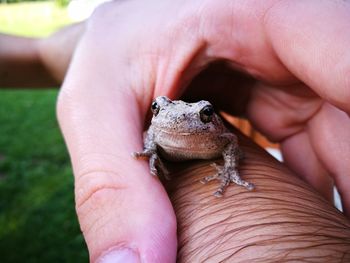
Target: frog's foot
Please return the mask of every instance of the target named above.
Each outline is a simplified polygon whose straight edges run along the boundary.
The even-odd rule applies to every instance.
[[[169,175],[169,173],[161,159],[159,158],[158,154],[152,151],[148,151],[146,150],[142,152],[133,152],[132,155],[135,159],[149,159],[150,173],[155,176],[160,176],[160,175],[164,176],[167,180],[170,180],[171,179]]]
[[[147,159],[149,160],[150,170],[151,174],[155,176],[159,175],[158,174],[158,172],[155,166],[156,161],[157,157],[157,154],[154,152],[149,150],[145,150],[142,152],[134,152],[132,153],[132,157],[136,159]]]
[[[133,158],[138,159],[149,159],[152,154],[153,153],[151,153],[147,151],[142,151],[144,152],[132,152],[131,155]]]
[[[225,169],[225,167],[221,166],[219,166],[215,164],[215,163],[211,165],[216,168],[217,172],[215,175],[208,176],[202,179],[201,181],[202,183],[206,183],[212,180],[220,180],[221,182],[219,187],[217,191],[215,193],[214,191],[214,196],[218,197],[222,197],[224,192],[228,186],[231,182],[244,187],[249,190],[253,190],[254,189],[254,185],[241,179],[239,175],[237,170],[231,169]]]
[[[158,154],[154,153],[149,157],[149,161],[150,171],[152,175],[160,177],[160,176],[164,176],[167,180],[170,180],[171,179],[169,173],[161,159],[162,158],[159,158]]]
[[[235,170],[230,172],[230,182],[232,182],[238,185],[245,187],[248,191],[254,190],[255,187],[254,184],[251,183],[241,179],[238,173],[239,172]]]
[[[218,173],[211,175],[205,177],[200,180],[201,183],[204,184],[205,184],[213,180],[214,180],[218,179],[219,175],[219,171]],[[214,163],[213,162],[210,166],[216,168],[217,170],[217,165]]]
[[[150,159],[150,165],[151,173],[154,175],[163,176],[166,180],[170,180],[171,179],[170,174],[163,162],[161,158],[156,154],[153,154]],[[155,171],[155,173],[153,172],[151,171]]]

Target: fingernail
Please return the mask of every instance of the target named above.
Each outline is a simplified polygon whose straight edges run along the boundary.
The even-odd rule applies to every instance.
[[[141,263],[140,258],[138,253],[134,250],[127,248],[115,248],[117,249],[112,249],[108,251],[99,258],[96,262],[97,263],[118,263],[122,262],[127,263]]]

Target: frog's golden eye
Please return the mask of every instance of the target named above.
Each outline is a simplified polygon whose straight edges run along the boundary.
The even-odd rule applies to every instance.
[[[212,105],[208,105],[204,107],[200,110],[200,118],[203,123],[209,123],[212,119],[213,113],[214,115],[214,110]]]
[[[155,101],[154,101],[151,106],[151,110],[154,116],[158,116],[157,115],[159,112],[160,108],[159,104]]]

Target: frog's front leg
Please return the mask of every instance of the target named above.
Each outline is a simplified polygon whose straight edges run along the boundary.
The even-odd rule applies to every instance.
[[[254,190],[254,185],[241,179],[238,170],[238,164],[240,159],[242,159],[242,152],[238,146],[236,136],[233,134],[225,134],[223,135],[231,141],[227,144],[222,153],[224,161],[224,165],[220,166],[213,164],[217,171],[217,174],[210,176],[205,177],[202,181],[204,183],[216,179],[221,181],[220,186],[214,194],[215,196],[220,197],[222,196],[224,192],[227,187],[231,182],[239,185],[243,186],[249,190]]]
[[[152,175],[157,176],[161,175],[165,177],[165,178],[169,180],[170,179],[169,174],[169,173],[161,159],[158,154],[157,149],[157,145],[154,140],[154,135],[152,130],[148,130],[146,135],[144,139],[144,150],[141,152],[134,152],[133,151],[132,156],[137,159],[149,159],[149,161],[150,171]]]

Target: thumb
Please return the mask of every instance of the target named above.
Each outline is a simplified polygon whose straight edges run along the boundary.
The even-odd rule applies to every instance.
[[[158,179],[150,175],[148,165],[144,162],[133,159],[130,153],[140,150],[142,143],[141,139],[143,121],[139,113],[145,111],[137,102],[134,93],[124,89],[123,91],[115,86],[118,81],[117,76],[111,74],[106,77],[108,70],[118,71],[112,68],[103,68],[100,63],[99,69],[95,69],[96,62],[90,52],[82,43],[78,50],[61,91],[57,107],[58,118],[71,157],[75,179],[76,208],[81,228],[90,253],[90,262],[175,262],[176,256],[176,221],[174,212],[166,193]]]

